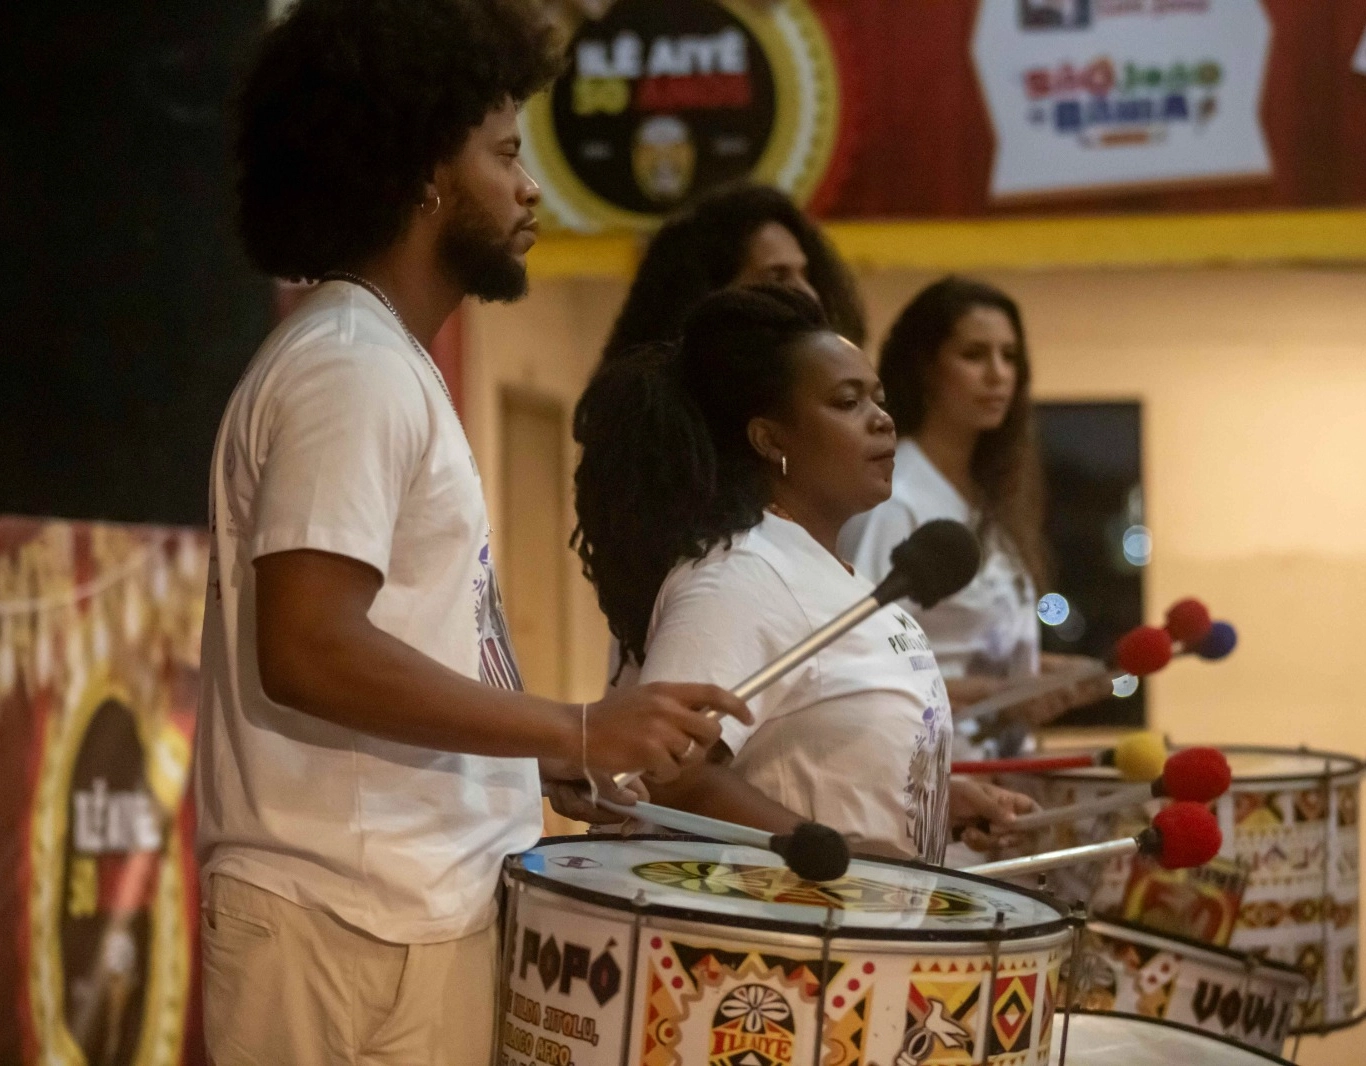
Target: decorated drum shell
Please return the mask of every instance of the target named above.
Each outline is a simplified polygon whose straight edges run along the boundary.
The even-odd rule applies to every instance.
[[[1296,1025],[1307,1030],[1351,1019],[1358,1005],[1359,793],[1364,763],[1348,755],[1310,750],[1221,745],[1233,769],[1232,787],[1214,806],[1224,838],[1219,861],[1200,871],[1135,877],[1132,858],[1118,859],[1085,872],[1065,871],[1049,879],[1049,888],[1064,898],[1090,898],[1092,913],[1170,930],[1173,916],[1164,905],[1179,888],[1193,898],[1203,895],[1202,907],[1231,907],[1227,929],[1210,929],[1199,938],[1295,967],[1312,982]],[[1094,799],[1122,786],[1113,770],[1093,770],[1011,775],[1004,783],[1030,793],[1047,807]],[[1044,847],[1059,847],[1111,838],[1141,829],[1159,806],[1154,803],[1058,828]]]
[[[1077,973],[1077,1000],[1082,1006],[1179,1022],[1264,1051],[1280,1053],[1309,984],[1306,978],[1292,967],[1201,944],[1185,938],[1166,936],[1129,925],[1092,922],[1087,926]]]
[[[765,851],[675,838],[601,841],[576,836],[552,841],[507,862],[500,1066],[620,1066],[624,1061],[641,1066],[940,1066],[984,1061],[995,1066],[1039,1066],[1048,1061],[1060,968],[1074,937],[1065,909],[1044,895],[928,866],[855,860],[844,879],[821,885],[801,882]]]

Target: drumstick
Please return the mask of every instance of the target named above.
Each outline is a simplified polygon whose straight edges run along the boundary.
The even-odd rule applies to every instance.
[[[1161,776],[1167,757],[1166,743],[1162,735],[1152,731],[1139,731],[1124,737],[1112,748],[1072,755],[1036,756],[990,760],[954,761],[951,772],[958,774],[993,774],[1033,772],[1113,766],[1126,781],[1149,782]]]
[[[1180,648],[1175,655],[1195,655],[1206,661],[1214,661],[1224,658],[1233,651],[1237,643],[1237,632],[1229,622],[1212,620],[1209,610],[1203,602],[1194,598],[1185,598],[1173,604],[1165,614],[1164,629]]]
[[[1055,672],[1025,681],[953,712],[956,721],[966,721],[989,715],[1068,687],[1108,676],[1112,683],[1127,676],[1146,677],[1164,668],[1174,657],[1194,655],[1205,661],[1216,661],[1229,655],[1237,644],[1236,630],[1228,621],[1211,622],[1206,607],[1196,599],[1181,600],[1169,610],[1165,628],[1138,626],[1119,640],[1115,647],[1117,670],[1104,665],[1083,666],[1076,670]]]
[[[908,596],[927,609],[966,586],[975,576],[980,563],[980,549],[971,531],[960,523],[941,519],[925,523],[891,552],[891,571],[872,592],[731,690],[738,699],[746,702],[891,602]],[[643,770],[613,774],[613,781],[620,789],[639,777]],[[707,717],[719,718],[719,711],[707,710]]]
[[[1112,683],[1126,676],[1146,677],[1164,668],[1173,656],[1173,641],[1166,631],[1153,626],[1138,626],[1124,635],[1115,645],[1117,669],[1104,664],[1085,666],[1075,670],[1054,672],[1013,685],[993,695],[962,708],[953,708],[954,721],[964,721],[983,717],[1074,685],[1108,676]]]
[[[1203,865],[1215,857],[1222,846],[1222,836],[1215,818],[1205,806],[1191,802],[1175,802],[1156,815],[1151,825],[1136,836],[967,867],[963,872],[994,878],[1026,876],[1069,865],[1092,862],[1139,853],[1155,858],[1164,869],[1183,869]]]
[[[789,834],[771,834],[758,829],[642,801],[629,806],[598,798],[597,806],[615,813],[644,820],[680,832],[706,837],[726,843],[753,847],[774,852],[783,858],[787,866],[798,876],[807,881],[829,881],[842,877],[849,867],[850,855],[847,843],[842,835],[832,828],[816,822],[801,823]]]
[[[1194,747],[1175,753],[1168,759],[1161,775],[1149,785],[1139,785],[1120,789],[1110,795],[1087,801],[1018,816],[1009,826],[1009,832],[1028,831],[1112,812],[1154,798],[1167,798],[1179,801],[1207,804],[1223,795],[1231,784],[1231,769],[1223,753],[1214,748]]]

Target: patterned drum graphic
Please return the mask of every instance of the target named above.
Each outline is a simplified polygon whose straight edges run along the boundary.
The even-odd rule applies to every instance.
[[[1178,1024],[1114,1013],[1073,1011],[1068,1026],[1066,1060],[1067,1066],[1172,1066],[1177,1063],[1197,1066],[1265,1066],[1272,1064],[1291,1066],[1289,1061],[1272,1054],[1253,1050]],[[1052,1066],[1061,1065],[1061,1040],[1054,1042]]]
[[[1090,894],[1093,914],[1137,923],[1294,966],[1312,982],[1297,1026],[1308,1029],[1351,1020],[1358,1004],[1359,790],[1365,766],[1350,755],[1304,750],[1221,745],[1233,769],[1233,786],[1214,806],[1225,838],[1220,860],[1198,870],[1172,873],[1118,859],[1094,874],[1090,885],[1063,878],[1050,881],[1050,888],[1066,899]],[[1012,775],[1010,783],[1036,796],[1045,807],[1080,801],[1106,794],[1118,784],[1111,771],[1090,770],[1043,775]],[[1145,813],[1137,808],[1116,816],[1083,822],[1057,833],[1057,847],[1112,837],[1144,823]]]
[[[1295,968],[1185,939],[1157,934],[1129,925],[1090,922],[1085,933],[1073,1002],[1092,1009],[1121,1012],[1177,1022],[1268,1052],[1280,1053],[1308,986],[1307,979]]]
[[[1061,963],[1075,936],[1065,909],[1047,897],[988,880],[916,864],[855,860],[844,878],[825,884],[802,882],[765,851],[676,838],[595,839],[576,837],[553,840],[508,861],[499,1065],[521,1066],[870,1066],[1041,1066],[1048,1061]]]

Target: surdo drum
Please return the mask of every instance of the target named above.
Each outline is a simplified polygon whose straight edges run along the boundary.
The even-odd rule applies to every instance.
[[[1120,1012],[1176,1022],[1268,1052],[1281,1053],[1309,984],[1304,976],[1291,967],[1182,938],[1154,933],[1132,925],[1091,921],[1084,933],[1072,1002],[1091,1009]]]
[[[1311,981],[1295,1025],[1307,1029],[1349,1023],[1358,1004],[1359,792],[1364,763],[1348,755],[1297,749],[1221,745],[1234,773],[1231,788],[1214,806],[1225,843],[1218,860],[1197,870],[1169,872],[1139,865],[1127,857],[1087,871],[1090,884],[1077,880],[1082,867],[1050,878],[1049,888],[1064,898],[1089,898],[1094,915],[1124,920],[1294,966]],[[1118,785],[1113,770],[1093,770],[1011,775],[1004,782],[1032,794],[1048,807],[1088,800],[1110,792]],[[1058,828],[1043,847],[1068,846],[1116,836],[1145,824],[1147,813],[1135,809]]]
[[[506,863],[502,986],[500,992],[499,1066],[964,1066],[1043,1066],[1049,1059],[1060,968],[1075,939],[1075,927],[1062,906],[1040,893],[919,864],[856,860],[838,882],[804,883],[763,850],[676,838],[597,839],[574,837],[550,840]]]

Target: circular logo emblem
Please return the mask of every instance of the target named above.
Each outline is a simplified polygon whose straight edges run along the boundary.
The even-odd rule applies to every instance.
[[[827,170],[836,139],[840,99],[833,53],[821,22],[803,0],[783,0],[762,8],[742,0],[618,0],[602,19],[584,21],[569,48],[569,68],[553,87],[527,104],[526,162],[542,186],[544,212],[561,225],[583,230],[648,227],[690,196],[717,184],[747,176],[783,187],[801,202],[810,196]]]

